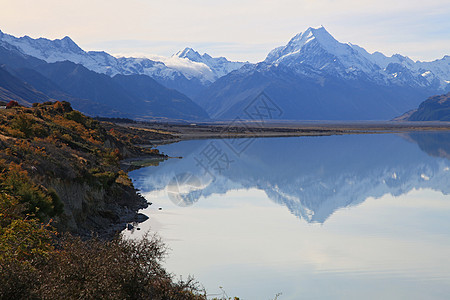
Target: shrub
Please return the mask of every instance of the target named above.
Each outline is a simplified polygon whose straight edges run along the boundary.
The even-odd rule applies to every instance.
[[[72,111],[68,113],[67,113],[64,115],[66,119],[75,121],[76,122],[84,125],[86,120],[85,120],[86,118],[78,111]]]
[[[42,299],[178,299],[194,300],[206,299],[206,294],[202,293],[195,281],[191,278],[186,281],[175,282],[172,275],[168,274],[161,265],[162,260],[165,256],[166,248],[158,237],[147,235],[139,241],[129,240],[119,237],[110,241],[105,241],[94,238],[85,241],[77,237],[66,234],[55,240],[55,247],[45,252],[41,259],[34,260],[29,264],[22,264],[16,260],[0,259],[0,298],[23,299],[33,298]]]
[[[46,128],[43,125],[36,123],[31,126],[31,129],[33,136],[41,138],[47,137],[48,136],[48,132]]]
[[[21,114],[15,118],[14,119],[11,123],[11,127],[20,131],[27,137],[31,136],[33,132],[32,126],[34,122],[34,120],[29,116],[25,114]]]
[[[1,184],[0,185],[1,190],[7,194],[15,196],[23,206],[25,214],[32,214],[42,221],[59,214],[62,212],[62,203],[53,190],[49,194],[43,188],[32,183],[26,171],[21,169],[21,166],[13,163],[10,163],[6,170],[0,175]]]

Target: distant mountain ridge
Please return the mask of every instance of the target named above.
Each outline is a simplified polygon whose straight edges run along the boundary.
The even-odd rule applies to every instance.
[[[34,39],[27,36],[18,38],[0,31],[0,44],[9,44],[19,49],[22,53],[45,61],[49,63],[61,62],[66,60],[82,65],[92,71],[105,74],[112,77],[118,74],[125,75],[148,75],[160,83],[170,88],[176,89],[190,96],[194,95],[200,90],[213,82],[218,78],[242,66],[245,63],[235,62],[231,62],[222,57],[218,58],[213,58],[207,54],[201,56],[192,49],[188,48],[199,55],[200,59],[192,60],[188,56],[174,55],[166,65],[163,61],[157,61],[146,58],[120,57],[115,57],[103,51],[85,51],[78,46],[71,38],[67,36],[62,39],[51,40],[43,38]]]
[[[2,100],[15,100],[24,105],[29,105],[35,102],[43,102],[50,99],[70,101],[76,109],[93,116],[122,117],[147,120],[200,120],[208,119],[207,113],[187,96],[175,90],[166,88],[147,75],[130,75],[126,82],[119,78],[109,76],[89,70],[82,65],[67,61],[51,63],[24,54],[14,46],[6,43],[0,44],[0,65],[3,65],[3,71],[0,80],[1,95]]]

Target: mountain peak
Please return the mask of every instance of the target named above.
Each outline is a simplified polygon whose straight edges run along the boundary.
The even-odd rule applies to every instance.
[[[64,41],[68,41],[73,42],[73,41],[69,36],[65,36],[62,40]]]
[[[305,32],[297,34],[287,45],[299,50],[306,44],[314,39],[318,42],[323,46],[328,47],[334,44],[339,43],[323,26],[317,28],[309,27]]]
[[[62,44],[72,47],[77,48],[80,50],[82,49],[80,48],[79,47],[69,36],[65,36],[64,38],[60,40]]]
[[[326,68],[337,74],[343,75],[360,71],[369,73],[377,69],[373,62],[368,59],[369,54],[361,47],[337,41],[323,26],[316,28],[310,27],[305,31],[296,35],[289,41],[287,45],[273,50],[267,57],[265,62],[271,64],[283,64],[293,66],[299,66],[304,64],[322,70]]]
[[[277,48],[270,52],[266,59],[266,62],[272,63],[278,60],[300,54],[304,46],[314,41],[319,44],[321,48],[322,48],[328,52],[333,53],[339,48],[340,44],[323,26],[317,28],[309,27],[305,32],[301,32],[296,35],[289,41],[287,45]]]
[[[313,32],[315,34],[326,34],[330,35],[328,31],[327,31],[323,25],[320,26],[316,28],[317,27],[308,27],[308,28],[305,32],[305,33],[308,32]]]
[[[206,53],[202,54],[202,55],[190,47],[187,47],[183,50],[178,52],[171,57],[176,58],[186,59],[197,64],[191,64],[191,67],[206,69],[206,73],[202,77],[208,79],[206,80],[212,82],[221,77],[235,70],[240,68],[245,63],[239,62],[228,61],[225,57],[213,57]]]
[[[175,56],[179,57],[180,58],[186,58],[195,61],[197,61],[203,57],[198,53],[198,52],[193,49],[189,47],[186,47],[185,49],[176,53]]]

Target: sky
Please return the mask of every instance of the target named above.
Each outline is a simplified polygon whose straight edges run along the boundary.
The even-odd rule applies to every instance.
[[[370,52],[379,51],[389,56],[396,53],[408,56],[415,60],[430,61],[450,54],[450,0],[379,0],[375,1],[357,0],[204,0],[76,0],[0,0],[0,30],[18,37],[26,35],[36,38],[43,37],[54,39],[69,36],[84,50],[102,50],[112,54],[130,56],[145,56],[158,55],[169,56],[186,47],[191,47],[202,53],[206,52],[213,56],[224,56],[232,60],[256,62],[263,60],[271,49],[287,43],[294,35],[311,27],[323,26],[340,42],[350,42],[358,45]]]

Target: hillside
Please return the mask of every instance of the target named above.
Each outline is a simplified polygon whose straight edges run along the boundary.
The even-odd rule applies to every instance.
[[[107,236],[124,227],[126,222],[131,222],[137,217],[136,213],[138,209],[146,206],[146,201],[137,195],[126,173],[120,169],[119,163],[120,159],[149,155],[159,159],[165,159],[155,150],[148,150],[132,145],[145,143],[145,139],[151,135],[155,138],[166,138],[163,134],[136,131],[135,135],[122,133],[122,128],[109,124],[104,125],[73,110],[68,102],[47,102],[42,104],[35,104],[32,108],[18,107],[0,110],[0,161],[3,176],[9,170],[15,170],[42,191],[57,196],[60,202],[51,204],[49,209],[54,210],[59,207],[64,207],[60,215],[53,211],[48,215],[56,218],[56,226],[61,230],[66,230],[83,235],[88,235],[92,232]],[[40,213],[44,210],[36,205],[36,213]]]
[[[416,110],[410,112],[398,118],[401,120],[412,121],[450,121],[450,92],[444,95],[440,95],[429,97],[426,101],[422,102]]]
[[[9,73],[4,67],[0,66],[0,100],[8,102],[12,100],[18,102],[22,104],[31,106],[31,103],[36,102],[34,101],[43,102],[48,101],[50,98],[46,95],[36,90],[35,88]]]

